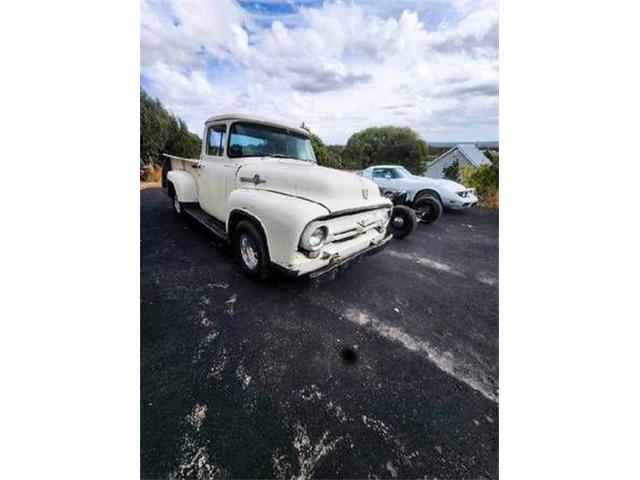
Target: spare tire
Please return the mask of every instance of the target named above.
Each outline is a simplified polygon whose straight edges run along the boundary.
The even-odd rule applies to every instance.
[[[414,201],[413,206],[417,217],[420,222],[427,224],[433,223],[441,216],[443,209],[442,204],[439,199],[432,195],[428,194],[423,194]]]
[[[416,215],[412,209],[403,205],[393,206],[391,215],[387,229],[387,233],[392,234],[396,238],[404,238],[413,232],[417,225],[417,220]]]

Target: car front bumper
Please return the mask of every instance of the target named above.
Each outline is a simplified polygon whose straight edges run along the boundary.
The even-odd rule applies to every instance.
[[[470,194],[465,197],[460,197],[456,195],[455,198],[447,198],[444,203],[444,207],[455,210],[459,210],[466,209],[470,208],[477,204],[478,199],[474,194]]]

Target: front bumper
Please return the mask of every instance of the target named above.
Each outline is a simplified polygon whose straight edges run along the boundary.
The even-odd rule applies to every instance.
[[[361,260],[363,256],[369,256],[379,252],[385,248],[393,237],[393,235],[388,235],[378,243],[371,243],[368,247],[353,254],[347,257],[337,257],[327,266],[309,273],[309,278],[313,280],[333,279],[339,271],[348,267],[348,266]]]
[[[478,198],[474,194],[470,194],[465,197],[460,197],[456,195],[454,198],[448,198],[445,200],[444,207],[449,208],[455,210],[467,209],[472,207],[478,202]]]
[[[297,264],[297,268],[284,268],[282,265],[272,264],[273,267],[282,274],[289,277],[297,277],[306,276],[310,279],[317,280],[334,278],[337,272],[358,261],[363,257],[377,253],[386,247],[392,238],[392,235],[380,234],[375,235],[371,232],[355,239],[343,242],[339,247],[338,245],[328,246],[324,251],[324,255],[312,259],[308,258],[301,253],[297,253],[302,257]]]

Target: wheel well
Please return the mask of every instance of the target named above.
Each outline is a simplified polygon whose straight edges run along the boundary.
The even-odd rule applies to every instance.
[[[415,193],[413,200],[413,202],[415,202],[417,198],[423,194],[431,194],[435,196],[440,202],[442,205],[443,203],[442,199],[438,192],[432,189],[423,189]]]
[[[267,236],[262,225],[257,218],[250,214],[246,212],[239,210],[233,210],[229,216],[227,227],[227,234],[230,242],[233,243],[235,231],[237,225],[240,221],[245,220],[251,222],[259,230],[263,237],[268,250],[268,243]]]
[[[173,198],[175,195],[176,194],[174,185],[173,184],[171,181],[168,181],[167,184],[167,193],[169,197]]]

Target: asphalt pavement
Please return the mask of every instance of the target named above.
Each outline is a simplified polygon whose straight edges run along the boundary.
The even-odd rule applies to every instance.
[[[419,225],[415,233],[403,240],[393,240],[387,249],[344,270],[335,280],[319,285],[284,279],[257,285],[245,277],[229,251],[196,224],[175,218],[169,199],[160,188],[141,191],[141,478],[498,478],[498,212],[479,208],[464,212],[447,212],[434,225]]]

